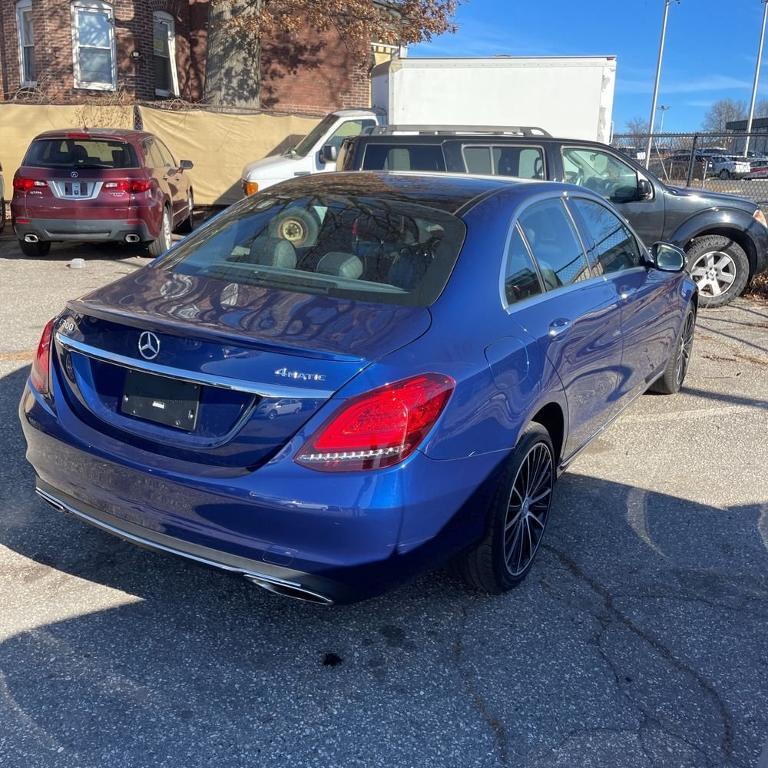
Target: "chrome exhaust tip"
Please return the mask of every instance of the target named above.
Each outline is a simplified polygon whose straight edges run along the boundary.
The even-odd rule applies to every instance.
[[[269,579],[257,574],[244,574],[246,579],[251,583],[256,585],[267,591],[281,596],[321,605],[329,606],[333,604],[333,600],[325,596],[307,589],[297,584]]]
[[[127,234],[125,237],[125,242],[128,243],[137,243],[141,240],[137,234]]]
[[[31,234],[26,234],[24,237],[24,241],[30,243],[35,243],[39,242],[39,237],[35,234],[29,233]]]

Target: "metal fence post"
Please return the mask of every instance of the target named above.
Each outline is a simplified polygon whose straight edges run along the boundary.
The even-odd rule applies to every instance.
[[[697,133],[693,138],[688,168],[686,186],[691,187],[693,177],[696,152],[699,136]]]

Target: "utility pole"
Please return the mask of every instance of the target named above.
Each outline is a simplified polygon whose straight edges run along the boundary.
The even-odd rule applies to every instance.
[[[670,105],[658,105],[657,110],[661,112],[661,116],[659,128],[659,133],[663,133],[664,118],[666,113],[671,107]]]
[[[680,2],[680,0],[664,0],[664,8],[655,79],[649,122],[649,133],[646,151],[645,164],[646,168],[650,166],[652,144],[655,121],[655,114],[657,110],[657,104],[661,73],[666,36],[669,9],[672,2]]]
[[[752,130],[753,121],[756,102],[763,51],[766,27],[766,21],[768,18],[768,0],[760,0],[763,4],[763,16],[757,57],[748,119],[747,126],[747,135],[745,141],[744,157],[748,156],[750,141],[750,134]]]

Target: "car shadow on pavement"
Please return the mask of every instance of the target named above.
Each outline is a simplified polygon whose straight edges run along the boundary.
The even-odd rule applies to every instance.
[[[765,629],[768,616],[768,504],[719,509],[662,493],[568,472],[561,479],[545,548],[527,581],[504,597],[475,594],[445,572],[429,573],[383,597],[351,606],[324,608],[274,597],[236,578],[176,558],[142,550],[55,511],[36,498],[15,411],[27,368],[0,379],[0,423],[4,424],[0,530],[0,572],[15,596],[0,614],[0,762],[7,765],[148,766],[465,766],[752,766],[764,746],[768,716],[768,672]]]
[[[124,260],[137,257],[144,258],[149,258],[146,248],[140,246],[116,243],[54,243],[47,255],[39,257],[32,257],[24,255],[14,241],[3,238],[0,242],[0,259],[15,260],[46,261],[69,261],[75,258],[81,258],[86,261],[104,259]]]

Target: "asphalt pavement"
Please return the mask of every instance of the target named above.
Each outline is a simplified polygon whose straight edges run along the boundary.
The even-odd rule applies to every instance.
[[[8,234],[0,239],[0,764],[5,768],[319,767],[462,768],[505,766],[532,768],[752,768],[768,758],[768,440],[768,305],[742,299],[725,309],[701,312],[692,365],[684,392],[675,397],[643,396],[561,478],[544,549],[525,584],[501,598],[474,593],[446,572],[429,573],[383,597],[352,606],[325,608],[277,598],[242,581],[185,561],[136,548],[53,510],[36,498],[15,410],[41,328],[66,301],[148,262],[139,252],[125,247],[55,247],[46,259],[22,259]],[[67,266],[73,255],[85,258],[83,270]]]

